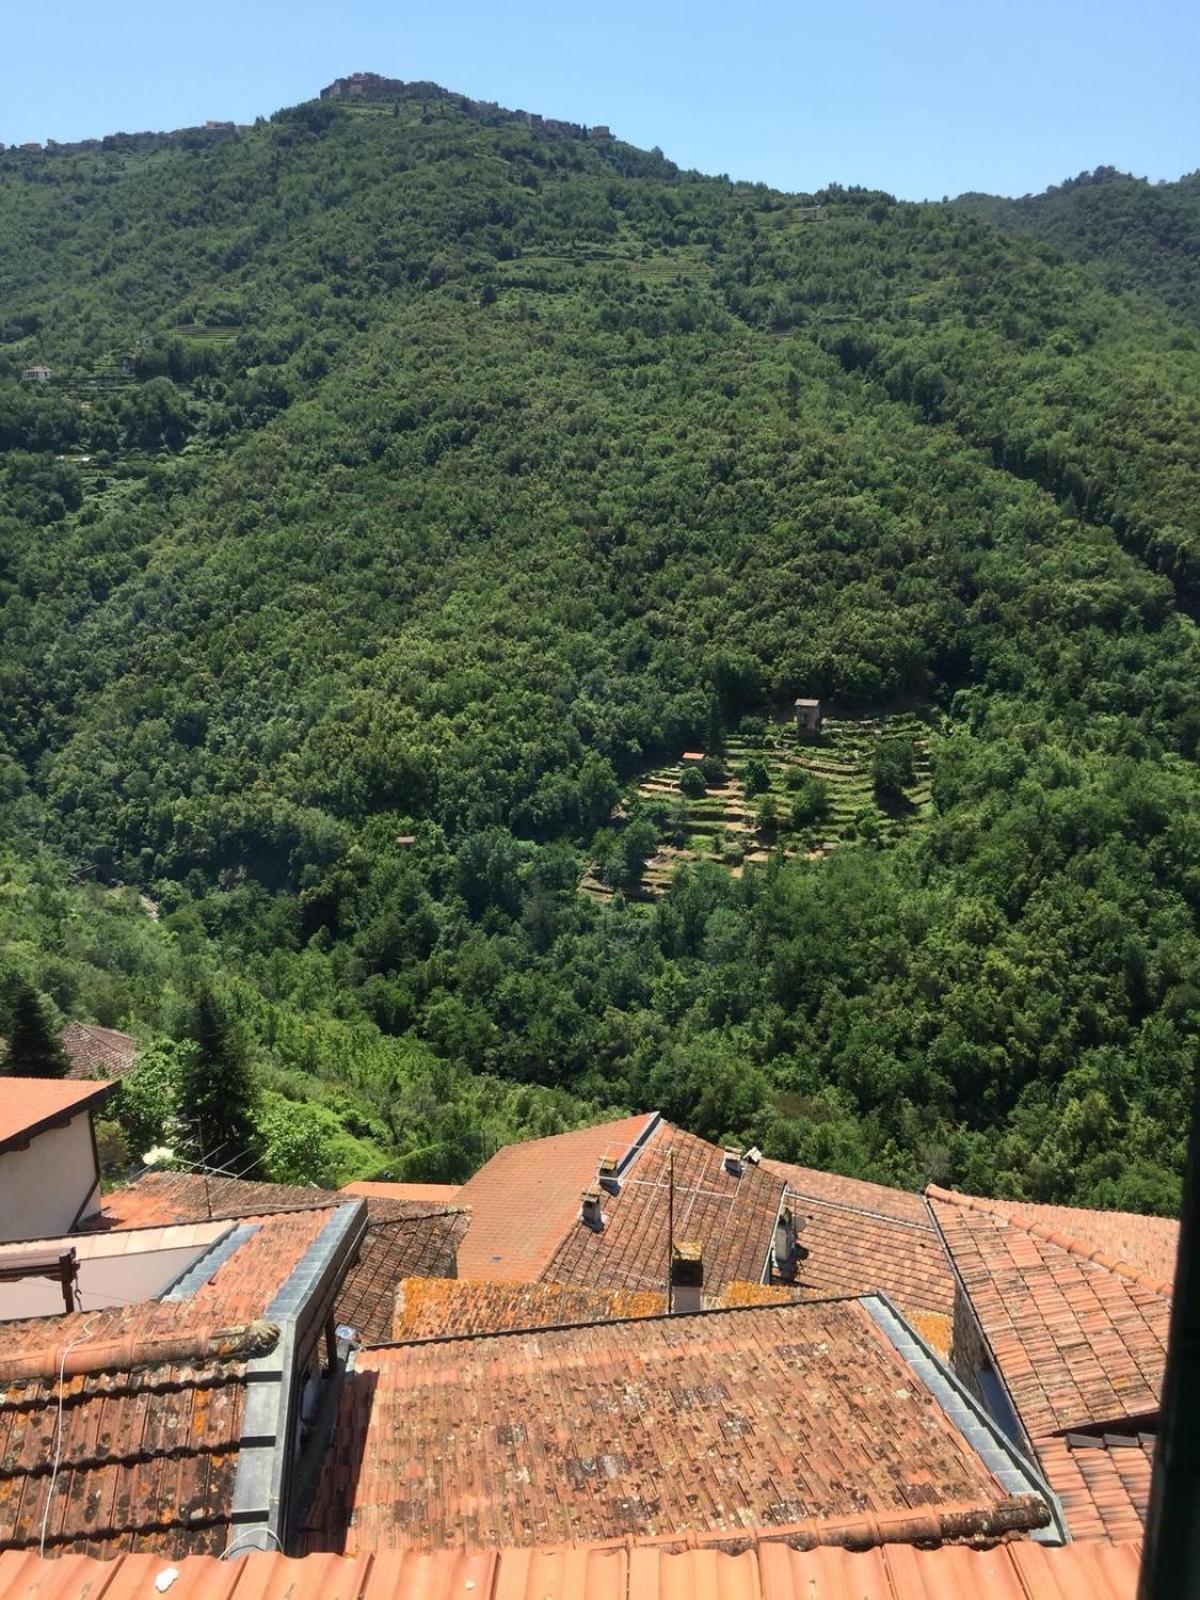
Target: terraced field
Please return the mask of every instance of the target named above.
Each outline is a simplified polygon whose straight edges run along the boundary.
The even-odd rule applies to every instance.
[[[821,736],[799,736],[790,722],[770,724],[763,732],[729,737],[719,757],[727,773],[723,782],[710,782],[703,796],[688,799],[680,789],[680,765],[664,766],[645,775],[614,817],[613,826],[622,826],[637,805],[660,824],[660,848],[648,862],[640,884],[626,897],[648,901],[662,896],[680,862],[703,859],[720,862],[737,877],[747,862],[765,862],[773,852],[816,859],[851,844],[896,839],[930,805],[929,723],[913,712],[898,715],[850,718],[825,716]],[[911,739],[915,754],[915,777],[900,801],[885,810],[876,799],[871,772],[874,749],[884,736]],[[828,803],[820,820],[796,829],[790,818],[803,773],[824,783]],[[769,787],[760,794],[746,796],[746,764],[756,757],[765,765]],[[580,884],[581,891],[598,898],[609,899],[613,892],[589,869]],[[761,802],[769,794],[778,822],[759,823]]]

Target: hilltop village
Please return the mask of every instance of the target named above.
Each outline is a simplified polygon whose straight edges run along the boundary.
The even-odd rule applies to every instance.
[[[119,1090],[125,1056],[117,1036],[74,1040],[73,1069],[114,1075],[6,1080],[0,1121],[0,1595],[87,1595],[195,1583],[230,1557],[238,1594],[366,1594],[405,1571],[421,1594],[478,1588],[579,1598],[633,1592],[697,1595],[715,1582],[739,1593],[926,1595],[948,1573],[958,1595],[1069,1592],[1132,1597],[1154,1445],[1178,1225],[1165,1219],[987,1200],[930,1186],[920,1195],[714,1146],[651,1112],[502,1148],[464,1185],[359,1183],[338,1191],[238,1180],[215,1170],[147,1171],[129,1186],[102,1194],[92,1119]]]

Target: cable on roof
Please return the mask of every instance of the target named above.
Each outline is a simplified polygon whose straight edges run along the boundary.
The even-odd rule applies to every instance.
[[[55,1450],[40,1531],[39,1556],[44,1558],[50,1512],[57,1478],[61,1465],[65,1382],[65,1367],[68,1355],[73,1348],[85,1342],[90,1334],[92,1325],[99,1311],[92,1313],[77,1337],[67,1343],[63,1350],[59,1368],[57,1405],[55,1429]]]

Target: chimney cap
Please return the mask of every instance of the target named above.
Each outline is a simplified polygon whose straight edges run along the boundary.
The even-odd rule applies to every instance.
[[[619,1161],[617,1157],[609,1153],[600,1157],[598,1164],[598,1171],[601,1176],[615,1175],[619,1166]]]

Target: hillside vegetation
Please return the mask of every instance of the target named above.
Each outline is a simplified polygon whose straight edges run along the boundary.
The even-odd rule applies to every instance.
[[[160,1037],[182,1032],[188,995],[203,975],[239,1014],[256,1066],[265,1170],[323,1181],[388,1171],[407,1178],[462,1178],[503,1138],[566,1126],[607,1109],[657,1106],[697,1132],[870,1177],[1153,1209],[1176,1204],[1198,1015],[1200,338],[1182,302],[958,205],[910,205],[854,189],[795,197],[679,171],[656,151],[535,130],[417,86],[383,106],[307,103],[222,141],[180,137],[150,149],[0,155],[0,1000],[30,978],[58,1010]],[[854,812],[834,793],[837,850],[760,850],[739,871],[696,850],[651,906],[579,894],[584,871],[624,836],[631,885],[660,835],[637,786],[692,747],[740,767],[798,693],[869,729],[920,716],[920,805],[862,791],[875,747],[857,749]]]

